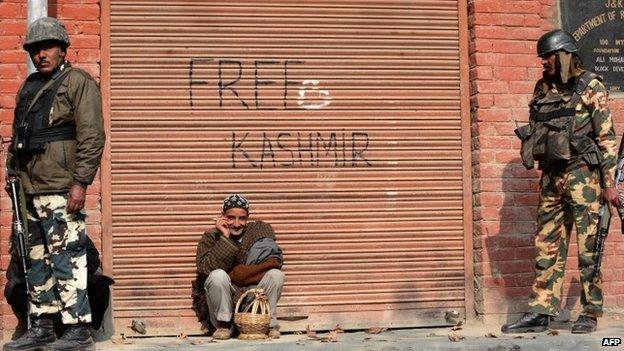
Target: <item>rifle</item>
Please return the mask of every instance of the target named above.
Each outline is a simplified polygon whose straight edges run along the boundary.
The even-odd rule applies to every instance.
[[[28,254],[26,244],[25,230],[20,203],[20,191],[20,184],[18,178],[11,177],[7,181],[9,187],[13,210],[13,235],[12,239],[13,245],[13,249],[17,250],[17,253],[21,261],[26,285],[27,307],[27,326],[30,327],[30,308],[28,299],[28,295],[30,291],[28,280]]]
[[[603,255],[604,246],[610,225],[611,215],[607,203],[603,201],[601,204],[599,211],[599,216],[598,237],[597,237],[595,250],[597,257],[593,267],[594,276],[598,276]],[[624,200],[622,197],[623,194],[619,192],[619,183],[623,181],[624,174],[623,174],[622,169],[624,166],[624,135],[619,146],[615,182],[616,189],[618,189],[618,195],[621,201]],[[621,230],[624,235],[624,207],[621,206],[616,208],[619,216],[622,222],[622,227]]]
[[[624,205],[624,194],[619,191],[619,184],[624,181],[624,176],[623,172],[624,164],[624,135],[619,147],[616,172],[616,176],[615,181],[616,189],[618,189],[618,193],[620,200]],[[622,222],[621,229],[621,233],[624,234],[624,206],[620,206],[622,207],[617,207],[618,214]]]

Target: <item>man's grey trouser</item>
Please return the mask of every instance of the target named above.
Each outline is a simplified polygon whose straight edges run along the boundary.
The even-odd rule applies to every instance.
[[[210,321],[213,326],[217,327],[217,321],[226,322],[232,321],[234,305],[232,299],[235,292],[235,286],[231,282],[230,278],[224,270],[219,269],[211,271],[204,284],[204,288],[206,292]],[[284,273],[278,269],[272,269],[266,272],[264,276],[258,284],[257,287],[264,289],[270,305],[271,320],[270,327],[277,327],[278,325],[275,314],[276,309],[276,305],[281,295],[284,281]]]

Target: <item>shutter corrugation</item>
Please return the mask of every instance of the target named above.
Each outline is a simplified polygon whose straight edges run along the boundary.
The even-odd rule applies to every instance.
[[[458,0],[412,1],[122,1],[110,0],[111,195],[114,289],[114,315],[118,326],[126,327],[135,317],[147,321],[151,334],[198,327],[190,307],[190,284],[195,275],[194,258],[197,241],[219,211],[219,203],[229,193],[244,193],[252,202],[252,216],[272,223],[285,253],[286,283],[278,311],[283,323],[307,317],[304,322],[319,326],[340,322],[343,327],[444,325],[444,313],[450,309],[465,314],[464,228],[458,12]]]

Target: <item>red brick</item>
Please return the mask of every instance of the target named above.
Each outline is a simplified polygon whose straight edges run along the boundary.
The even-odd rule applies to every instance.
[[[543,20],[539,13],[534,13],[532,14],[525,14],[524,17],[524,25],[527,27],[539,27],[543,24]]]
[[[494,102],[494,95],[492,94],[479,94],[475,97],[470,99],[475,101],[475,102],[470,104],[475,108],[488,108],[493,106]]]
[[[99,64],[93,64],[89,63],[77,62],[75,66],[80,68],[84,70],[90,74],[91,76],[95,78],[99,78],[100,74],[100,68]]]
[[[475,40],[470,43],[470,52],[493,52],[492,41],[488,39],[489,40]]]
[[[541,63],[539,59],[534,54],[532,49],[529,53],[523,55],[519,54],[512,55],[508,55],[508,59],[507,64],[508,66],[529,67],[527,68],[536,67],[541,67]]]
[[[521,67],[492,67],[494,79],[501,80],[510,81],[515,80],[526,79],[527,73],[527,68]]]
[[[470,69],[470,74],[471,80],[490,80],[494,77],[492,72],[492,68],[490,67],[478,66]]]
[[[22,81],[21,80],[13,79],[0,79],[0,93],[5,94],[13,95],[14,96],[17,92],[22,83]]]
[[[58,18],[63,19],[76,19],[84,21],[85,20],[99,20],[100,12],[100,7],[96,4],[64,4],[60,5],[59,14]]]
[[[0,35],[8,36],[15,35],[20,36],[25,34],[27,28],[25,19],[21,20],[17,20],[13,19],[14,20],[4,20],[0,21]],[[19,38],[20,42],[23,38]]]
[[[525,95],[513,94],[495,94],[494,97],[494,106],[498,108],[513,107],[519,107],[528,105],[529,96]]]
[[[11,109],[15,108],[15,97],[4,94],[0,94],[0,108],[6,108]]]
[[[477,93],[491,93],[496,94],[508,91],[508,84],[503,81],[476,81]]]
[[[98,49],[100,46],[100,37],[95,35],[75,35],[70,38],[71,42],[71,47],[74,49]]]
[[[492,39],[492,51],[498,53],[522,54],[531,53],[533,52],[532,48],[532,44],[526,41],[510,40],[506,40]]]
[[[5,123],[12,123],[14,116],[13,111],[6,109],[1,109],[0,112],[0,121],[1,121]]]
[[[477,13],[474,15],[474,19],[473,23],[476,25],[484,25],[513,26],[525,26],[525,16],[521,14],[495,13]]]
[[[476,14],[483,13],[500,13],[505,12],[505,1],[489,0],[480,0],[472,2],[473,9]]]
[[[535,193],[530,193],[526,194],[513,194],[513,201],[514,205],[523,206],[537,206],[537,205],[539,201],[539,194]]]
[[[539,1],[508,1],[506,4],[506,12],[513,13],[534,14],[541,10],[542,7]]]
[[[27,54],[22,50],[4,50],[0,56],[0,64],[7,63],[26,63],[28,58]]]
[[[499,262],[513,260],[532,260],[535,254],[535,248],[532,246],[528,246],[519,248],[518,247],[506,248],[496,248],[490,247],[489,250],[480,250],[475,255],[483,262]]]
[[[480,144],[482,148],[497,149],[511,149],[511,145],[512,137],[504,136],[497,136],[499,137],[491,136],[484,136],[480,138]]]
[[[11,79],[16,78],[23,79],[25,75],[24,76],[25,67],[24,69],[25,64],[22,65],[18,64],[0,64],[0,79],[7,79],[5,78]]]
[[[0,50],[21,50],[22,48],[22,42],[19,37],[11,36],[0,36]]]
[[[515,81],[509,83],[509,92],[513,94],[533,94],[534,89],[535,85],[535,82],[529,81]]]
[[[499,26],[489,25],[475,25],[472,29],[477,40],[486,39],[502,39],[509,38],[507,34],[509,30],[508,28]]]
[[[5,19],[9,19],[11,20],[17,18],[25,18],[26,14],[27,7],[22,4],[14,3],[0,2],[0,18]]]
[[[95,63],[100,62],[100,51],[99,49],[95,50],[91,49],[82,49],[78,51],[78,61],[83,62]]]

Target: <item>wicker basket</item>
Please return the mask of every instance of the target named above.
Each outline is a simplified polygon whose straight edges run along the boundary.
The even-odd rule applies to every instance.
[[[234,316],[234,321],[240,332],[239,339],[250,340],[266,339],[270,324],[270,309],[267,297],[263,289],[259,288],[253,288],[255,289],[250,289],[240,296],[236,304]],[[255,294],[252,302],[248,304],[244,311],[239,311],[240,305],[248,294]]]

